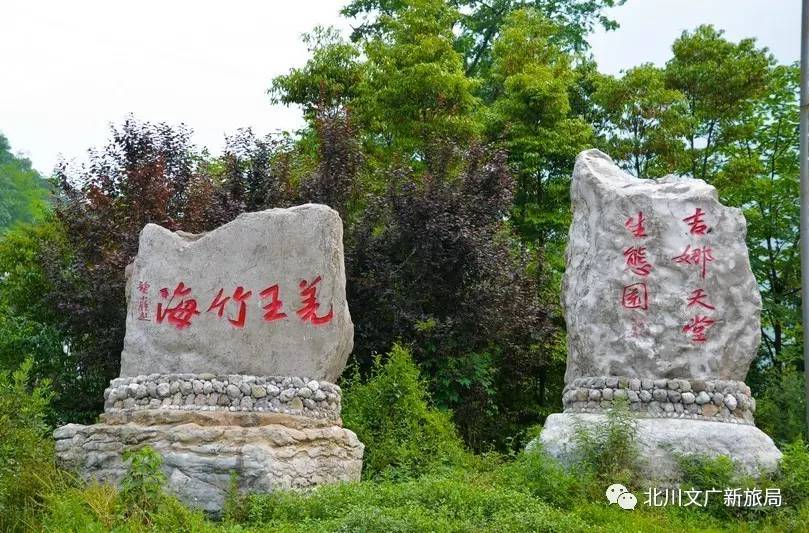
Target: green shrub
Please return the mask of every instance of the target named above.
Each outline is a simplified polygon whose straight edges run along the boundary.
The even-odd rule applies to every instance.
[[[680,486],[682,490],[689,490],[693,489],[704,490],[716,489],[723,491],[727,488],[736,488],[742,486],[737,467],[733,461],[727,456],[718,456],[714,457],[700,454],[690,454],[686,455],[675,455],[681,473],[682,479]],[[723,519],[743,515],[745,511],[741,508],[724,505],[723,493],[717,493],[709,501],[707,506],[696,511],[706,512]],[[751,483],[750,487],[755,486],[755,482]]]
[[[806,427],[804,375],[791,366],[787,366],[779,371],[771,370],[768,374],[762,393],[757,397],[756,424],[780,445],[786,444],[802,438],[809,439]]]
[[[780,480],[781,474],[760,474],[755,476],[748,474],[728,456],[718,456],[714,457],[698,454],[677,456],[682,475],[681,489],[699,489],[703,490],[716,489],[723,491],[727,489],[738,489],[743,494],[752,489],[760,490],[762,495],[769,489],[781,488],[783,497],[783,485]],[[788,509],[771,506],[745,506],[746,497],[742,497],[740,505],[725,505],[723,492],[713,494],[706,507],[695,509],[696,512],[708,513],[724,521],[732,519],[747,522],[752,522],[766,519],[771,515],[788,513],[794,513],[796,507],[792,506]],[[785,507],[789,503],[783,500]]]
[[[57,481],[45,489],[44,505],[41,510],[41,530],[57,532],[113,531],[130,532],[162,531],[169,532],[199,532],[216,530],[215,525],[206,520],[202,512],[191,510],[174,497],[163,492],[165,477],[161,470],[162,457],[148,446],[123,455],[131,462],[121,484],[120,491],[110,484],[90,483],[86,484],[73,478],[56,476]]]
[[[588,427],[581,423],[575,427],[574,442],[578,458],[577,470],[591,474],[601,481],[610,483],[621,483],[627,486],[634,486],[639,479],[640,465],[640,456],[637,444],[637,428],[636,419],[629,409],[626,401],[616,400],[606,414],[606,420],[604,424]]]
[[[775,483],[781,489],[784,500],[787,505],[794,506],[805,504],[809,505],[809,444],[802,441],[796,441],[783,447],[783,455],[779,467],[779,475]]]
[[[362,383],[356,373],[346,387],[343,404],[343,419],[346,426],[356,432],[360,440],[365,444],[364,475],[371,478],[381,476],[404,478],[421,475],[438,467],[457,465],[469,460],[449,414],[430,406],[426,383],[420,377],[418,368],[412,361],[409,351],[397,343],[384,360],[380,355],[376,357],[371,377]]]
[[[119,502],[124,516],[137,516],[146,523],[151,523],[151,517],[158,509],[165,498],[163,487],[167,478],[161,469],[163,461],[162,456],[148,446],[136,450],[125,452],[123,456],[124,461],[130,462],[127,472],[122,481]]]
[[[324,486],[306,492],[284,491],[238,497],[238,512],[221,523],[207,521],[201,513],[190,511],[175,499],[151,489],[138,489],[136,493],[149,495],[149,520],[144,522],[142,513],[120,514],[122,496],[113,487],[106,485],[72,486],[53,495],[47,502],[48,516],[40,530],[59,532],[223,531],[236,532],[400,532],[423,531],[446,532],[486,531],[509,532],[563,532],[592,531],[622,533],[629,531],[702,531],[721,532],[756,531],[773,532],[806,530],[809,505],[793,506],[775,512],[759,513],[745,511],[720,513],[689,507],[648,508],[642,505],[630,512],[607,504],[603,492],[606,485],[578,472],[567,472],[537,448],[507,463],[495,457],[486,458],[468,468],[444,469],[413,480],[380,479]],[[738,486],[727,461],[691,458],[690,482],[712,486]],[[794,480],[781,485],[793,491],[803,491],[806,449],[786,450],[782,476]],[[149,480],[157,467],[157,462],[146,453],[140,464],[137,487],[155,487],[158,483]]]
[[[46,497],[41,527],[43,531],[64,532],[97,532],[110,531],[119,522],[118,493],[114,486],[103,484],[93,483],[85,486],[80,484],[56,486],[50,488]]]
[[[682,475],[682,486],[704,489],[732,487],[738,480],[737,466],[728,456],[720,456],[714,457],[697,454],[676,456]]]
[[[508,463],[498,470],[497,477],[498,482],[510,487],[526,490],[535,497],[543,501],[558,507],[568,509],[573,507],[585,498],[590,487],[594,485],[591,475],[587,471],[574,472],[566,469],[555,459],[546,454],[538,443],[529,451],[524,452],[512,462]]]
[[[427,475],[417,480],[395,482],[391,481],[366,481],[361,483],[323,486],[307,494],[286,492],[251,496],[248,500],[248,527],[274,531],[359,531],[368,532],[407,531],[454,531],[548,531],[571,532],[587,530],[587,525],[577,516],[558,510],[522,491],[490,483],[490,480],[444,472],[440,475]]]
[[[91,484],[84,486],[78,485],[50,493],[43,510],[42,524],[37,530],[59,533],[76,532],[149,532],[154,531],[175,533],[180,532],[196,533],[208,531],[221,531],[214,524],[206,520],[201,512],[191,510],[173,497],[165,495],[157,500],[147,514],[143,509],[125,508],[127,504],[113,485],[105,484]]]
[[[247,500],[246,496],[240,493],[238,483],[238,475],[235,471],[231,471],[230,475],[228,492],[222,510],[222,516],[223,522],[230,524],[235,524],[243,521],[247,519]]]
[[[11,531],[22,529],[24,522],[29,519],[40,498],[43,485],[55,471],[55,455],[53,441],[50,437],[51,428],[44,422],[52,394],[49,383],[45,380],[29,388],[29,377],[33,363],[31,359],[26,359],[19,368],[12,373],[0,370],[0,531]]]

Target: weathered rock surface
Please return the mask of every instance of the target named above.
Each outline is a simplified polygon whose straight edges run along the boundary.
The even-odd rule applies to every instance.
[[[563,284],[563,301],[568,333],[567,383],[578,377],[615,375],[642,378],[730,379],[743,382],[760,340],[760,294],[750,267],[745,241],[746,225],[740,210],[720,205],[715,188],[698,179],[670,176],[655,180],[634,178],[617,167],[608,156],[597,150],[587,150],[577,157],[571,189],[573,212]]]
[[[205,234],[174,233],[150,223],[141,232],[137,257],[128,269],[126,334],[121,362],[121,377],[147,374],[198,373],[303,376],[336,382],[353,347],[353,327],[346,302],[341,220],[337,212],[324,205],[308,204],[302,206],[243,214],[233,221]]]
[[[782,455],[770,437],[754,426],[701,420],[658,418],[639,418],[637,422],[637,438],[642,459],[643,475],[647,480],[677,481],[681,475],[674,454],[688,455],[729,456],[742,470],[751,475],[774,471]],[[545,451],[565,464],[571,464],[577,460],[574,434],[578,426],[591,430],[606,424],[606,414],[584,414],[558,413],[548,416],[539,438]]]
[[[89,426],[69,424],[58,429],[54,434],[59,462],[66,467],[76,469],[86,478],[118,483],[127,469],[122,459],[123,452],[148,445],[161,454],[164,461],[163,467],[168,479],[167,488],[187,504],[215,513],[220,511],[228,490],[231,471],[237,472],[239,487],[243,491],[266,492],[281,489],[305,488],[327,483],[359,480],[362,464],[363,446],[354,433],[337,425],[327,425],[322,421],[273,413],[186,412],[154,410],[104,415],[104,422]]]
[[[100,415],[100,423],[111,425],[135,424],[140,425],[162,425],[195,424],[199,426],[226,426],[255,427],[271,425],[282,425],[290,429],[324,428],[334,426],[341,427],[341,420],[326,420],[273,412],[189,411],[181,411],[161,409],[148,409],[144,410],[107,412]]]

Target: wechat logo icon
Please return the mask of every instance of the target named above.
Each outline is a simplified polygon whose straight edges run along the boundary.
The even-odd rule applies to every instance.
[[[629,510],[633,510],[637,504],[637,498],[631,493],[621,484],[611,484],[606,491],[606,496],[610,505],[617,503],[622,509]]]

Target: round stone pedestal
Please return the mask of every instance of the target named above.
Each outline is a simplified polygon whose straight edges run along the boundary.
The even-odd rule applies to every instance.
[[[675,455],[700,454],[714,457],[722,455],[730,458],[747,473],[753,475],[773,471],[777,468],[781,454],[770,437],[753,425],[684,418],[637,418],[637,439],[642,459],[643,474],[648,480],[661,481],[678,481],[680,474]],[[574,434],[577,426],[592,430],[607,423],[606,414],[580,413],[557,413],[549,416],[538,439],[546,452],[568,466],[576,459]]]
[[[294,377],[183,375],[142,376],[114,379],[105,394],[106,410],[99,423],[91,425],[68,424],[55,430],[57,458],[62,466],[76,471],[85,478],[119,484],[128,467],[123,458],[124,452],[150,446],[163,457],[163,469],[168,478],[167,489],[189,505],[216,514],[222,509],[230,483],[231,472],[236,472],[240,491],[267,492],[280,489],[308,488],[322,484],[360,480],[364,447],[353,432],[342,427],[340,416],[340,388],[333,384]]]

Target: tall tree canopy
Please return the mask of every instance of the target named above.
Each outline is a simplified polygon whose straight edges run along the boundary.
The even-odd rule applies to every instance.
[[[0,233],[17,223],[29,223],[42,218],[48,210],[48,186],[36,170],[32,168],[31,163],[28,159],[19,157],[12,153],[10,145],[6,137],[0,134]]]
[[[768,87],[768,76],[774,60],[766,49],[757,48],[754,39],[743,39],[736,44],[722,37],[724,32],[709,25],[702,25],[692,32],[685,32],[672,45],[673,57],[666,65],[665,70],[668,86],[679,91],[684,95],[687,105],[686,157],[676,170],[710,182],[723,162],[720,146],[737,141],[742,130],[738,128],[740,117],[744,117],[757,100],[765,95]]]

